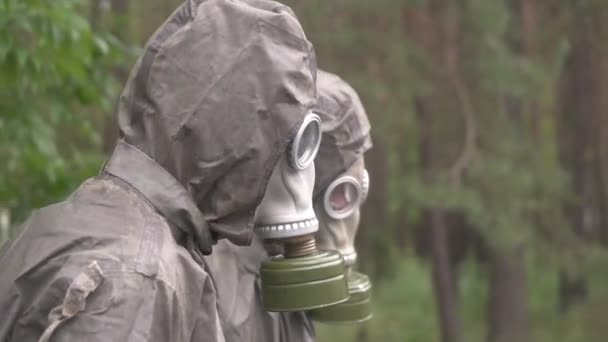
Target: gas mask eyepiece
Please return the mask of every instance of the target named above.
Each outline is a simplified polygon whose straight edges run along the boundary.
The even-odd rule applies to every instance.
[[[353,176],[342,176],[331,183],[325,192],[323,198],[324,209],[330,217],[337,220],[345,218],[353,214],[354,211],[360,206],[362,199],[362,187]]]
[[[255,225],[255,233],[268,244],[281,245],[283,252],[264,261],[260,270],[262,286],[264,308],[269,311],[300,311],[324,307],[346,301],[348,297],[348,287],[345,273],[346,269],[343,257],[336,251],[317,251],[315,233],[319,228],[312,201],[315,178],[314,160],[319,149],[321,138],[321,121],[317,115],[311,112],[307,115],[285,154],[279,161],[272,174],[264,197],[256,212]]]
[[[348,175],[343,175],[332,182],[325,191],[323,197],[323,203],[325,211],[328,216],[336,220],[340,220],[351,216],[365,201],[367,197],[369,189],[369,174],[365,168],[360,182],[352,176]]]
[[[321,141],[321,122],[319,116],[313,113],[309,113],[305,118],[298,132],[289,146],[288,151],[290,164],[297,170],[304,170],[312,165],[318,152]]]

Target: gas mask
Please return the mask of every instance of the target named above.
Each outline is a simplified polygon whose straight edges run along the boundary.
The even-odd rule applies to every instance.
[[[334,250],[328,251],[317,251],[315,236],[319,226],[312,201],[315,178],[314,162],[321,140],[321,120],[316,114],[309,113],[305,118],[299,130],[275,168],[271,176],[263,199],[255,214],[255,232],[267,245],[271,244],[282,246],[282,254],[273,256],[264,261],[260,270],[264,308],[269,311],[298,311],[315,309],[346,301],[348,297],[345,262],[340,253]]]
[[[371,318],[371,283],[366,275],[353,270],[357,259],[354,243],[360,220],[360,207],[365,201],[369,188],[369,176],[365,168],[363,158],[359,158],[346,172],[334,180],[315,201],[314,205],[318,218],[320,226],[317,236],[319,248],[339,251],[343,255],[347,269],[347,275],[349,294],[348,301],[335,305],[311,311],[311,315],[315,320],[330,323],[342,323],[366,321]]]

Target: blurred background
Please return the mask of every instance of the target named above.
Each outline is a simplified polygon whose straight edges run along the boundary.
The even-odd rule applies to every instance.
[[[420,341],[465,342],[540,341],[606,341],[608,297],[608,2],[599,0],[285,0],[297,13],[317,53],[319,67],[343,76],[359,93],[370,117],[374,147],[366,156],[371,179],[371,194],[364,208],[358,243],[360,268],[373,277],[375,318],[366,324],[351,326],[318,325],[319,341]],[[0,240],[8,239],[31,210],[65,198],[82,180],[96,174],[113,145],[116,134],[113,112],[120,89],[145,40],[180,2],[175,0],[0,0]]]

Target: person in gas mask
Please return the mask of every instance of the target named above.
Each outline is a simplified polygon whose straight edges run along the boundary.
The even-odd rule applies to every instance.
[[[209,0],[205,2],[190,0],[183,3],[153,35],[131,73],[121,97],[118,110],[120,138],[113,153],[98,176],[86,181],[65,201],[36,211],[24,224],[16,238],[6,244],[0,252],[0,341],[224,341],[225,316],[218,314],[218,289],[214,279],[222,275],[221,270],[212,269],[206,261],[215,241],[224,239],[235,245],[244,246],[252,242],[256,209],[262,202],[271,174],[282,172],[289,150],[301,150],[292,144],[315,103],[315,55],[298,21],[289,8],[271,1]],[[284,182],[270,184],[273,188],[290,187],[290,177],[310,186],[286,190],[311,206],[314,173],[299,169],[290,170]],[[316,222],[313,210],[304,210],[307,222]]]
[[[359,207],[365,199],[369,185],[369,178],[365,170],[363,154],[371,147],[370,126],[364,109],[355,91],[344,81],[335,75],[319,70],[317,74],[317,86],[318,98],[314,111],[322,120],[322,138],[314,163],[316,178],[314,186],[314,207],[319,223],[317,235],[318,250],[337,250],[342,253],[348,267],[347,272],[352,276],[356,257],[354,241],[359,222]],[[315,341],[314,330],[311,317],[326,322],[351,322],[369,319],[369,301],[365,305],[350,304],[355,310],[345,310],[341,304],[317,310],[294,312],[269,312],[264,307],[260,271],[263,261],[273,255],[281,255],[284,251],[282,246],[263,240],[256,236],[251,246],[243,248],[225,241],[219,241],[212,255],[207,258],[209,266],[217,274],[222,274],[214,279],[218,285],[219,313],[225,323],[223,327],[227,341]],[[287,208],[280,212],[290,214]],[[358,284],[365,286],[365,281]]]
[[[371,284],[366,275],[354,271],[357,256],[354,245],[360,219],[360,207],[366,199],[370,185],[368,172],[365,168],[364,153],[372,147],[369,122],[364,108],[355,90],[338,76],[318,69],[317,78],[317,87],[318,97],[315,111],[322,119],[322,141],[315,161],[316,177],[314,192],[314,207],[319,223],[319,229],[316,236],[318,248],[322,250],[338,250],[344,258],[347,268],[349,291],[350,296],[347,302],[312,311],[311,316],[317,321],[343,323],[365,321],[372,317],[370,295]]]

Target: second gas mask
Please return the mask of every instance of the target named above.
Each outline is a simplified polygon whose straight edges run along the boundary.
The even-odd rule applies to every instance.
[[[359,322],[370,319],[372,315],[371,308],[371,283],[367,276],[354,270],[357,258],[354,244],[360,220],[360,207],[366,199],[369,188],[369,176],[365,168],[363,158],[359,158],[346,172],[334,180],[315,201],[314,205],[320,225],[317,237],[319,248],[337,250],[343,255],[346,264],[349,293],[348,301],[335,305],[312,311],[312,317],[317,321],[338,323]]]
[[[315,177],[314,160],[318,150],[321,138],[321,123],[317,114],[309,113],[305,118],[303,123],[286,152],[281,158],[271,175],[265,195],[256,212],[255,221],[255,233],[268,244],[273,244],[282,246],[282,254],[274,256],[264,262],[260,270],[262,286],[263,305],[267,311],[297,311],[314,309],[342,302],[348,300],[348,293],[344,260],[338,251],[317,251],[315,236],[319,226],[313,207],[312,199]]]

